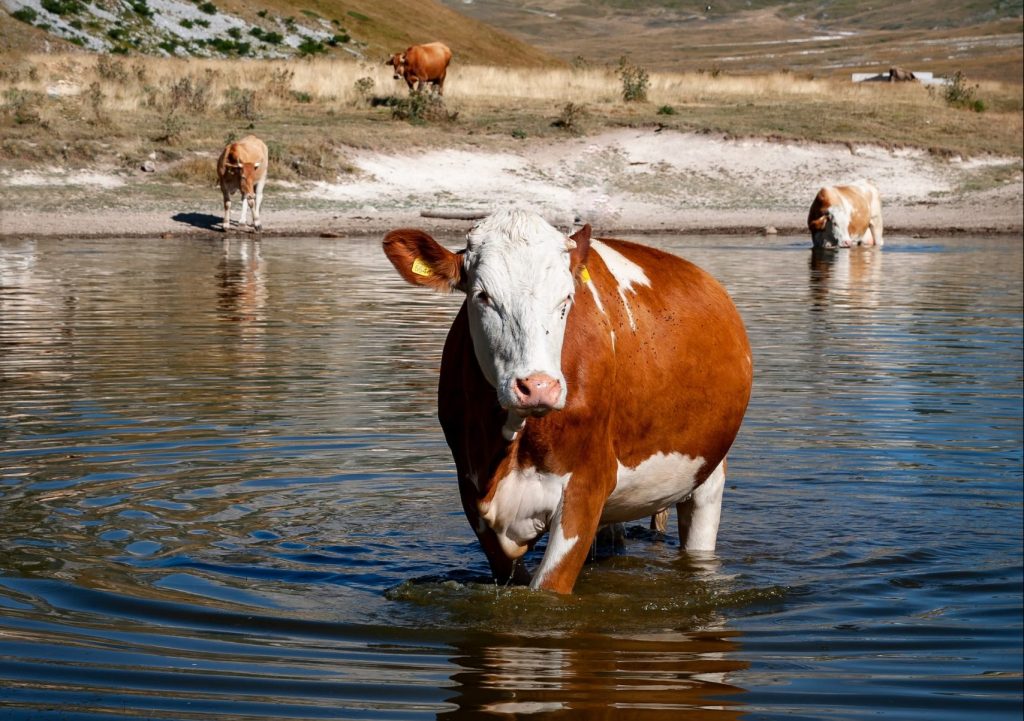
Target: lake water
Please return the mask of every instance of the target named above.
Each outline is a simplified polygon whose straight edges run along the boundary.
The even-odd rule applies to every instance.
[[[494,586],[460,507],[450,458],[434,414],[437,370],[444,336],[461,300],[404,286],[380,252],[379,239],[0,240],[0,716],[4,719],[427,719],[431,718],[730,719],[1020,719],[1022,704],[1022,247],[1021,238],[893,238],[885,248],[811,254],[807,238],[657,237],[645,241],[678,252],[714,273],[728,287],[748,325],[757,368],[752,404],[732,454],[717,555],[681,556],[676,538],[655,538],[636,525],[624,553],[594,559],[569,598]]]

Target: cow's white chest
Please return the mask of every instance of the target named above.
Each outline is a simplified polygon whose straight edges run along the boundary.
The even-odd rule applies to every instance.
[[[491,501],[480,505],[482,519],[491,527],[508,556],[514,558],[526,551],[525,546],[544,532],[560,504],[565,487],[570,478],[570,474],[561,475],[542,472],[533,467],[514,470],[500,480]]]
[[[701,457],[693,458],[685,454],[677,453],[666,454],[659,452],[634,467],[629,467],[619,463],[616,487],[606,502],[601,520],[602,524],[634,520],[645,517],[685,499],[693,492],[698,474],[706,461]]]

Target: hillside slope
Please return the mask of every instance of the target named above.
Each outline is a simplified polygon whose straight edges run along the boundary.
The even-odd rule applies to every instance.
[[[622,54],[652,70],[725,72],[737,74],[790,71],[821,76],[883,71],[893,64],[946,76],[960,69],[973,78],[1021,83],[1024,64],[1021,0],[974,0],[953,4],[940,0],[915,0],[897,5],[839,0],[643,0],[545,0],[442,0],[446,5],[503,30],[566,61],[592,65],[614,64]]]
[[[335,54],[375,62],[413,43],[441,40],[452,46],[457,61],[485,64],[534,67],[563,64],[559,60],[476,19],[472,19],[433,0],[389,0],[388,4],[369,0],[160,0],[94,0],[0,0],[0,51],[38,51],[72,49],[76,46],[99,52],[210,57],[280,57]]]

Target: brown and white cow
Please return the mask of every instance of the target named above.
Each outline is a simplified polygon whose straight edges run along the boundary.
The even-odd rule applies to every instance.
[[[443,96],[443,85],[452,56],[451,50],[442,42],[434,42],[426,44],[410,46],[404,53],[393,54],[385,63],[394,67],[394,79],[404,78],[410,90],[421,90],[429,83],[433,83],[439,94]]]
[[[249,135],[226,146],[219,157],[217,165],[218,182],[223,196],[224,210],[223,231],[230,231],[230,216],[231,194],[238,192],[242,197],[242,206],[238,223],[243,226],[246,222],[247,206],[252,210],[253,226],[257,231],[261,229],[261,222],[259,216],[265,183],[267,178],[268,152],[266,144],[254,135]]]
[[[849,185],[824,187],[820,189],[811,206],[808,217],[808,226],[811,232],[813,247],[848,247],[861,242],[865,245],[883,245],[883,226],[879,191],[865,179]]]
[[[751,392],[752,360],[743,322],[724,289],[709,275],[687,261],[653,248],[621,240],[591,240],[589,225],[568,238],[530,210],[508,209],[489,215],[469,233],[466,249],[452,253],[420,229],[390,231],[382,242],[387,256],[405,281],[443,292],[460,289],[467,296],[450,330],[443,351],[438,392],[439,418],[456,464],[462,505],[498,581],[526,582],[530,577],[517,561],[547,531],[550,539],[530,583],[535,588],[571,593],[599,526],[645,517],[675,503],[681,542],[688,550],[715,550],[725,476],[725,457],[739,429]]]

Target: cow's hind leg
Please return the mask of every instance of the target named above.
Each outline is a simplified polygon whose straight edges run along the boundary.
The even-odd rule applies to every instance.
[[[678,527],[681,545],[688,551],[715,551],[721,512],[721,505],[725,482],[726,462],[724,459],[705,481],[691,495],[687,500],[677,504]]]

